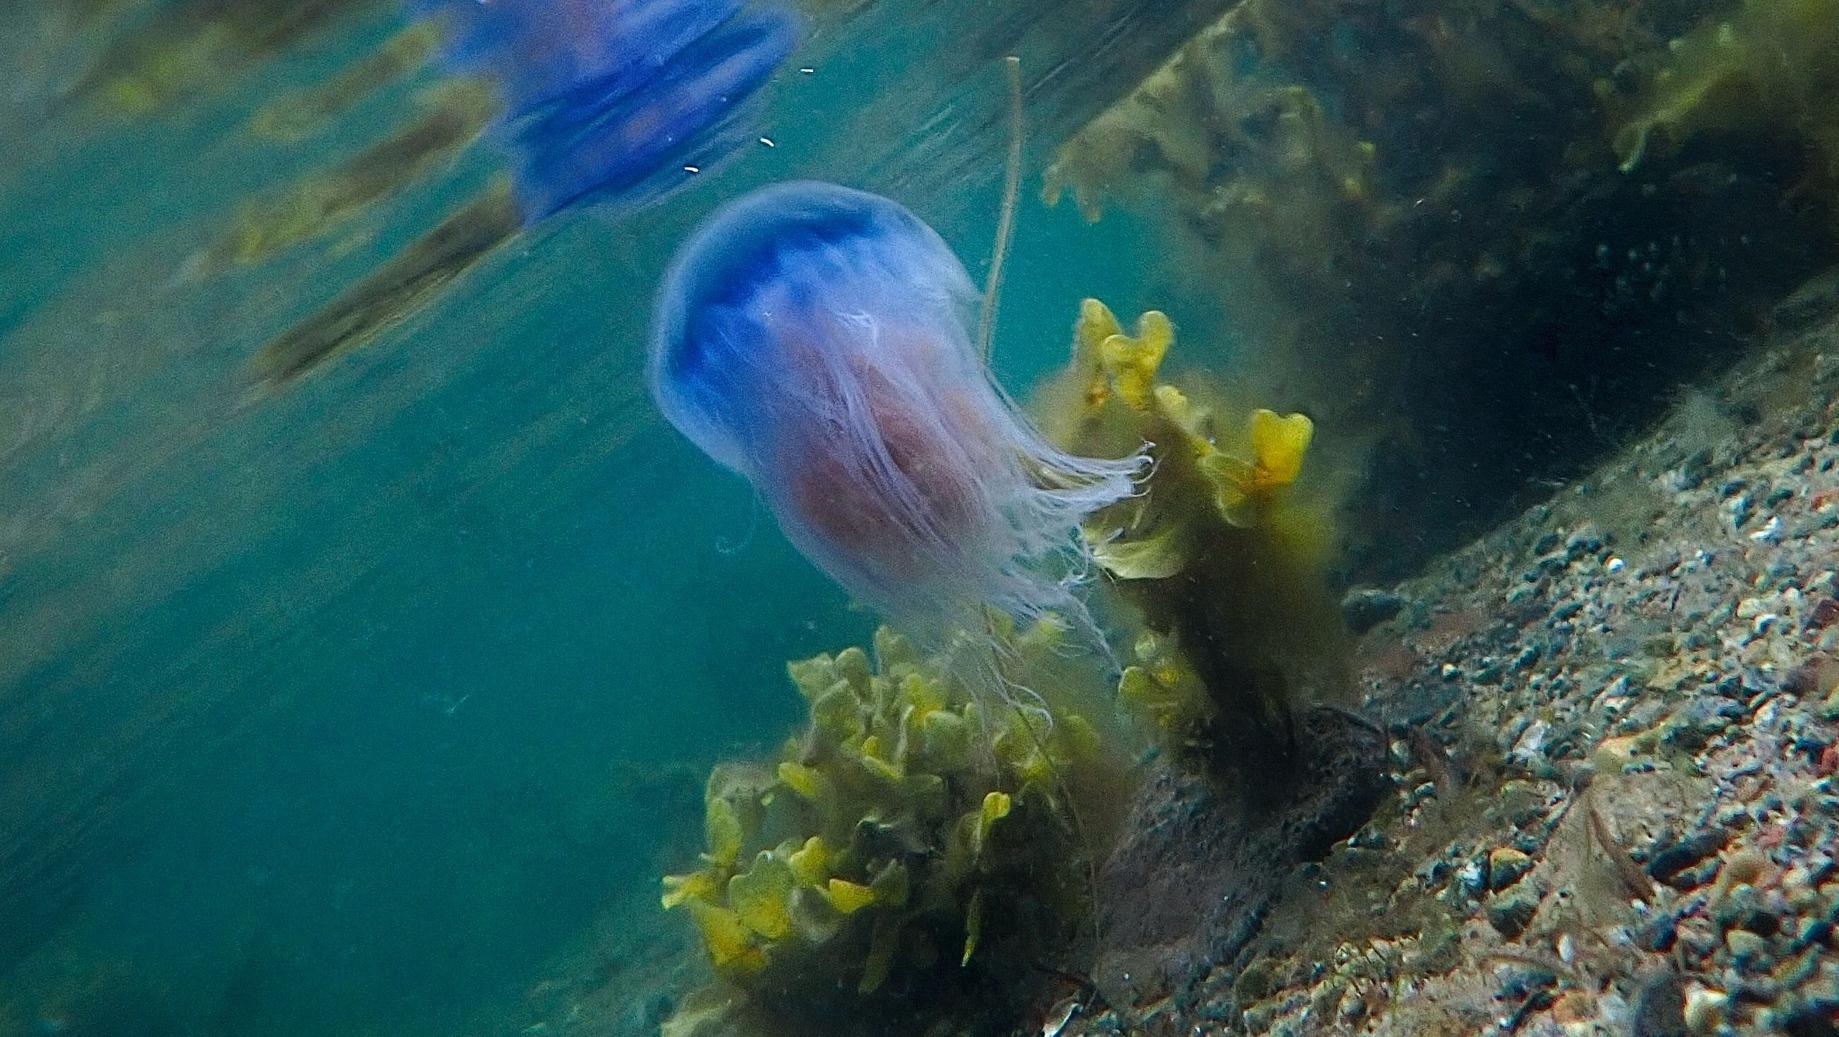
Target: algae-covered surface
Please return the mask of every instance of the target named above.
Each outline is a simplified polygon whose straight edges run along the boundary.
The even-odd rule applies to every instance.
[[[724,1035],[1829,1034],[1839,1027],[1839,416],[1839,11],[1831,0],[1178,0],[804,0],[798,44],[762,87],[738,153],[642,208],[583,205],[534,222],[520,208],[494,84],[454,70],[428,3],[45,0],[0,11],[0,1034]],[[1067,577],[1106,642],[1080,646],[1080,617],[964,615],[957,640],[917,643],[852,603],[780,535],[765,503],[668,427],[645,389],[652,293],[676,245],[719,203],[773,180],[821,177],[893,197],[935,228],[981,282],[1003,208],[1011,55],[1019,57],[1020,191],[992,371],[1057,448],[1094,457],[1147,456],[1137,493],[1083,522]]]

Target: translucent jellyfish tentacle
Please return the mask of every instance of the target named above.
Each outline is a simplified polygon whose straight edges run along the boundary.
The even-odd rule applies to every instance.
[[[1098,907],[1098,884],[1096,874],[1096,843],[1085,823],[1068,780],[1026,712],[1013,697],[1003,696],[1004,700],[1014,711],[1018,722],[1043,760],[1060,792],[1073,835],[1085,849],[1084,858],[1088,896],[1091,902],[1092,956],[1096,962],[1104,945],[1102,913]],[[1001,663],[999,641],[986,613],[985,622],[989,635],[990,659],[998,681],[1019,692],[1024,692],[1039,703],[1046,730],[1053,730],[1053,716],[1039,694],[1009,679]]]

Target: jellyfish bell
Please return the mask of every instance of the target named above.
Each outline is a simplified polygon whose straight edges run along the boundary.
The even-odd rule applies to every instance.
[[[765,188],[729,204],[709,219],[679,251],[661,287],[650,357],[650,386],[665,416],[710,457],[748,479],[767,503],[790,541],[856,598],[921,636],[942,640],[956,630],[980,630],[988,607],[1025,622],[1056,612],[1092,628],[1073,589],[1087,561],[1077,527],[1093,511],[1131,495],[1142,457],[1111,460],[1074,457],[1047,444],[992,380],[967,331],[979,297],[961,263],[932,228],[890,199],[830,184],[801,181]]]

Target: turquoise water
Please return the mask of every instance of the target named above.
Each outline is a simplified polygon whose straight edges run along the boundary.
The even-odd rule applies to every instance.
[[[707,976],[687,913],[737,906],[735,885],[675,916],[661,912],[659,875],[698,867],[705,777],[716,760],[769,760],[804,712],[784,663],[864,641],[875,622],[790,548],[754,496],[661,420],[642,383],[653,290],[675,247],[716,206],[764,183],[811,176],[890,195],[936,228],[981,281],[995,235],[1007,144],[1005,55],[1020,57],[1027,131],[994,372],[1020,401],[1063,363],[1082,298],[1098,296],[1123,318],[1165,309],[1178,328],[1165,379],[1197,404],[1125,392],[1156,363],[1147,332],[1061,401],[1109,457],[1157,435],[1159,464],[1111,540],[1093,610],[1157,635],[1112,648],[1186,688],[1136,689],[1137,724],[1077,701],[1087,678],[1055,654],[1042,684],[1099,722],[1109,759],[1054,783],[1119,823],[1137,777],[1201,779],[1220,805],[1296,785],[1349,745],[1297,743],[1304,708],[1368,674],[1374,718],[1418,663],[1448,684],[1472,668],[1407,657],[1383,617],[1458,640],[1516,612],[1431,615],[1399,580],[1615,454],[1674,408],[1704,426],[1660,481],[1559,503],[1638,530],[1656,495],[1709,491],[1716,441],[1770,417],[1751,404],[1715,407],[1692,388],[1810,317],[1778,302],[1839,259],[1834,108],[1839,0],[1432,0],[1404,5],[1205,0],[801,0],[805,39],[761,92],[756,141],[652,209],[584,206],[520,227],[489,91],[452,75],[397,0],[41,0],[0,5],[0,1035],[646,1034]],[[1001,1029],[1071,983],[1137,1000],[1132,979],[1232,964],[1189,955],[1187,924],[1251,933],[1276,889],[1208,896],[1205,912],[1131,907],[1181,875],[1152,838],[1115,869],[1092,840],[1082,862],[1024,793],[1044,788],[1025,744],[1010,740],[1006,781],[927,821],[950,826],[918,841],[872,797],[822,818],[830,844],[892,842],[832,870],[817,850],[735,815],[788,788],[818,804],[811,774],[716,796],[741,834],[701,877],[760,889],[790,872],[791,851],[736,869],[748,848],[805,846],[775,905],[851,902],[850,940],[808,939],[869,981],[877,959],[987,990],[956,1002],[919,983],[845,1008],[876,1034],[886,1005]],[[1024,848],[984,921],[982,872],[908,933],[902,869],[980,857],[993,830]],[[853,658],[807,669],[806,684],[939,711],[911,659],[868,680]],[[1047,972],[997,951],[1036,911],[1093,938]],[[1535,592],[1581,529],[1488,560]],[[1334,834],[1270,814],[1263,834],[1283,857]],[[772,983],[758,917],[725,964]],[[1398,780],[1378,743],[1341,791]],[[1037,194],[1048,168],[1101,222]],[[918,802],[950,766],[940,757],[898,790]],[[1086,894],[1039,893],[1085,865]],[[812,969],[797,995],[836,986],[832,970]],[[1356,649],[1343,614],[1378,625]],[[1163,751],[1139,769],[1138,734]]]
[[[403,26],[389,4],[348,4],[266,53],[209,52],[209,71],[146,112],[77,89],[111,45],[190,5],[12,5],[1,14],[0,205],[0,956],[0,1031],[56,1033],[449,1033],[492,1030],[550,963],[611,914],[639,926],[680,926],[651,909],[658,871],[692,851],[702,775],[713,758],[778,742],[796,717],[783,660],[861,640],[871,623],[785,544],[738,480],[719,472],[654,415],[640,378],[651,285],[683,230],[719,200],[766,179],[821,175],[896,194],[942,230],[977,274],[990,245],[1000,174],[1001,72],[981,56],[941,56],[969,8],[926,7],[931,32],[888,34],[875,12],[825,21],[772,90],[762,127],[776,142],[635,220],[574,213],[515,236],[368,343],[274,394],[251,392],[251,363],[262,346],[378,267],[488,182],[501,165],[489,139],[476,141],[375,201],[250,264],[204,262],[240,210],[354,154],[413,115],[440,73],[427,67],[390,79],[296,142],[262,138],[250,120],[373,52]],[[1178,271],[1153,249],[1154,225],[1125,213],[1089,228],[1069,206],[1049,211],[1027,191],[998,344],[998,372],[1018,392],[1060,361],[1079,298],[1100,293],[1122,312],[1181,305]],[[1029,53],[1028,25],[989,27]],[[1043,118],[1078,104],[1047,91]]]

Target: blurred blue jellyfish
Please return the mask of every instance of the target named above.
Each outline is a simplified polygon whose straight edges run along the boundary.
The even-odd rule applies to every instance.
[[[649,361],[652,391],[667,418],[713,459],[751,480],[794,545],[852,595],[924,637],[982,629],[986,605],[1025,621],[1055,610],[1089,631],[1092,624],[1070,588],[1086,573],[1086,554],[1076,528],[1089,513],[1130,495],[1143,459],[1099,460],[1070,456],[1045,442],[992,380],[966,330],[979,299],[965,269],[938,235],[905,208],[886,198],[824,183],[798,182],[767,187],[721,208],[680,250],[662,285]]]
[[[506,107],[499,124],[516,157],[515,188],[522,215],[530,222],[585,200],[630,208],[655,199],[732,152],[745,137],[738,124],[748,102],[793,48],[798,33],[792,16],[776,8],[744,9],[741,0],[411,0],[416,10],[448,19],[452,35],[446,59],[456,70],[488,74],[496,81]]]

